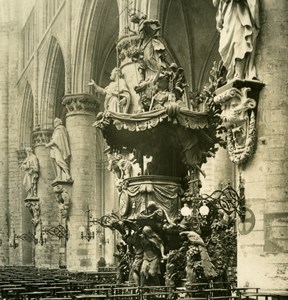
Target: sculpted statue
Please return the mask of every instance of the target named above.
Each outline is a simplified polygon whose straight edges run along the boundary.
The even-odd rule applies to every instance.
[[[138,84],[134,89],[139,94],[145,110],[149,110],[149,103],[154,93],[153,88],[157,81],[161,71],[161,69],[166,69],[167,65],[164,58],[164,54],[166,50],[164,45],[158,37],[160,28],[161,28],[160,23],[158,20],[147,19],[147,16],[138,17],[136,13],[131,16],[131,22],[138,24],[138,32],[140,40],[137,51],[132,55],[132,59],[139,64],[138,70],[140,75],[139,79]],[[148,105],[145,103],[148,102]]]
[[[54,123],[54,131],[51,138],[50,142],[45,145],[48,148],[50,148],[50,156],[52,159],[56,168],[56,177],[54,181],[68,181],[72,180],[69,169],[68,162],[71,155],[70,150],[68,133],[66,129],[62,124],[62,120],[58,118],[55,118]]]
[[[140,92],[146,89],[147,85],[152,83],[154,84],[157,80],[161,70],[161,66],[165,66],[163,59],[163,55],[165,51],[165,46],[158,38],[159,31],[161,27],[159,21],[155,20],[147,19],[147,15],[140,18],[136,15],[132,15],[131,22],[138,23],[138,31],[140,38],[139,50],[134,56],[134,60],[138,61],[140,65],[139,70],[141,77],[139,86],[135,88],[136,92]]]
[[[217,29],[220,33],[219,52],[223,61],[224,66],[227,70],[227,74],[226,78],[228,81],[234,78],[245,79],[256,79],[256,71],[254,63],[256,40],[259,30],[259,0],[212,0],[214,5],[218,9],[217,12],[216,21]]]
[[[133,255],[132,263],[130,267],[129,282],[133,282],[134,283],[138,286],[140,285],[140,272],[143,260],[143,252],[142,239],[138,232],[139,231],[129,230],[129,234],[124,234],[122,237],[124,241],[125,241],[129,248],[129,252]]]
[[[21,168],[25,173],[23,180],[23,184],[27,193],[27,198],[30,198],[37,197],[37,185],[39,174],[39,164],[38,160],[36,156],[33,152],[31,147],[27,147],[26,150],[27,157],[26,158],[23,162],[21,166]]]
[[[120,68],[114,68],[111,73],[110,79],[111,81],[107,87],[103,88],[96,84],[92,78],[88,85],[95,87],[95,91],[105,95],[104,109],[115,112],[127,113],[130,105],[131,97],[127,84],[125,80],[122,75]]]
[[[148,226],[144,226],[142,230],[142,234],[140,236],[142,237],[143,253],[144,253],[143,260],[141,268],[141,286],[148,285],[160,286],[160,280],[159,275],[161,274],[160,270],[160,266],[161,258],[166,259],[166,257],[164,254],[164,246],[163,242],[159,236]]]
[[[118,183],[123,180],[123,179],[132,177],[133,173],[133,168],[132,163],[131,161],[120,154],[116,153],[112,153],[114,154],[108,154],[108,158],[109,162],[108,166],[108,170],[112,171],[116,176],[117,177],[116,179],[117,183]]]
[[[165,213],[163,209],[158,206],[157,205],[154,201],[148,201],[146,211],[140,213],[137,219],[137,223],[141,223],[147,225],[144,227],[148,227],[152,228],[152,230],[160,233],[162,231],[163,227],[164,224],[168,223],[168,221]]]
[[[152,99],[149,110],[155,110],[160,109],[166,106],[167,103],[171,101],[175,101],[175,98],[172,98],[173,93],[170,93],[169,88],[169,75],[167,74],[161,73],[158,79],[156,84],[157,88],[156,92]]]

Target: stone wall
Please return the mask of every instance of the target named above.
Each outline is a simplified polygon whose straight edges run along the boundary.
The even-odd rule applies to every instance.
[[[287,196],[288,192],[287,183],[287,161],[288,155],[287,134],[288,108],[287,104],[288,88],[286,75],[288,67],[287,57],[288,51],[288,4],[286,0],[275,1],[265,0],[262,1],[260,18],[261,26],[257,56],[257,62],[259,79],[266,84],[260,95],[257,115],[258,123],[258,142],[256,152],[253,158],[242,171],[245,180],[246,196],[248,206],[255,213],[256,219],[255,228],[248,236],[238,236],[238,273],[240,285],[247,284],[264,288],[287,288],[287,279],[288,265],[287,261],[288,249],[288,207]]]

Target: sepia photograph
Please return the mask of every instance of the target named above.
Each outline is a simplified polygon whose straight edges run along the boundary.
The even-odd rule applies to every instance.
[[[288,79],[288,0],[0,0],[0,299],[7,300],[182,300],[288,300]]]

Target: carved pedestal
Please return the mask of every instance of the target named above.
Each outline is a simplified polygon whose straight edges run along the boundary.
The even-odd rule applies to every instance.
[[[40,168],[40,172],[38,184],[38,189],[39,205],[41,209],[40,217],[42,226],[36,226],[36,237],[40,242],[43,238],[40,227],[48,228],[59,225],[59,210],[54,198],[55,198],[51,184],[55,177],[55,172],[53,163],[50,157],[49,149],[45,147],[45,144],[49,142],[52,134],[52,130],[38,130],[33,132],[33,137],[35,153],[39,161]],[[58,237],[47,235],[47,237],[42,244],[39,242],[39,243],[35,245],[35,267],[59,268],[59,256],[60,242]]]
[[[36,231],[37,226],[39,223],[40,219],[40,215],[41,211],[40,209],[39,198],[35,198],[37,197],[33,198],[27,198],[23,201],[25,201],[25,205],[28,209],[30,213],[32,218],[31,217],[31,222],[33,226],[34,232]]]
[[[229,154],[230,160],[237,165],[245,163],[252,155],[254,151],[256,139],[256,109],[259,97],[259,93],[263,86],[263,83],[256,81],[240,80],[236,79],[228,83],[224,86],[216,90],[216,95],[214,99],[214,102],[221,105],[221,109],[222,111],[221,116],[223,123],[221,124],[227,128],[227,147]]]
[[[67,241],[69,238],[69,232],[68,223],[70,211],[71,201],[71,197],[73,181],[57,181],[52,183],[53,190],[55,194],[56,198],[56,202],[59,208],[60,214],[60,219],[59,224],[63,230],[64,231],[65,230],[64,236],[65,237],[61,236],[61,243],[59,251],[60,258],[59,259],[59,268],[63,268],[67,267]]]
[[[95,213],[95,218],[97,213],[100,213],[101,203],[97,203],[95,183],[96,183],[96,132],[92,125],[95,120],[98,103],[96,99],[92,96],[87,94],[77,94],[75,95],[66,95],[63,100],[63,104],[67,107],[66,125],[69,135],[71,154],[70,168],[72,177],[74,181],[72,191],[71,208],[68,222],[69,230],[72,233],[67,242],[67,268],[70,270],[87,270],[96,268],[96,263],[101,254],[98,248],[99,241],[96,245],[96,239],[89,242],[81,238],[80,227],[85,225],[87,221],[86,216],[87,204],[91,207]]]

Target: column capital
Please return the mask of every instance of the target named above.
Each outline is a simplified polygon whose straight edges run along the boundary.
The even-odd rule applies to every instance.
[[[99,102],[96,98],[96,97],[90,94],[86,94],[82,93],[83,94],[69,94],[64,96],[63,99],[62,104],[66,107],[67,111],[67,116],[75,115],[80,114],[96,114],[97,111],[98,113],[99,105],[100,107]]]
[[[34,131],[33,130],[32,136],[33,140],[33,144],[34,148],[38,146],[42,146],[49,142],[52,136],[53,130],[51,129],[46,129],[42,130],[38,129]]]

